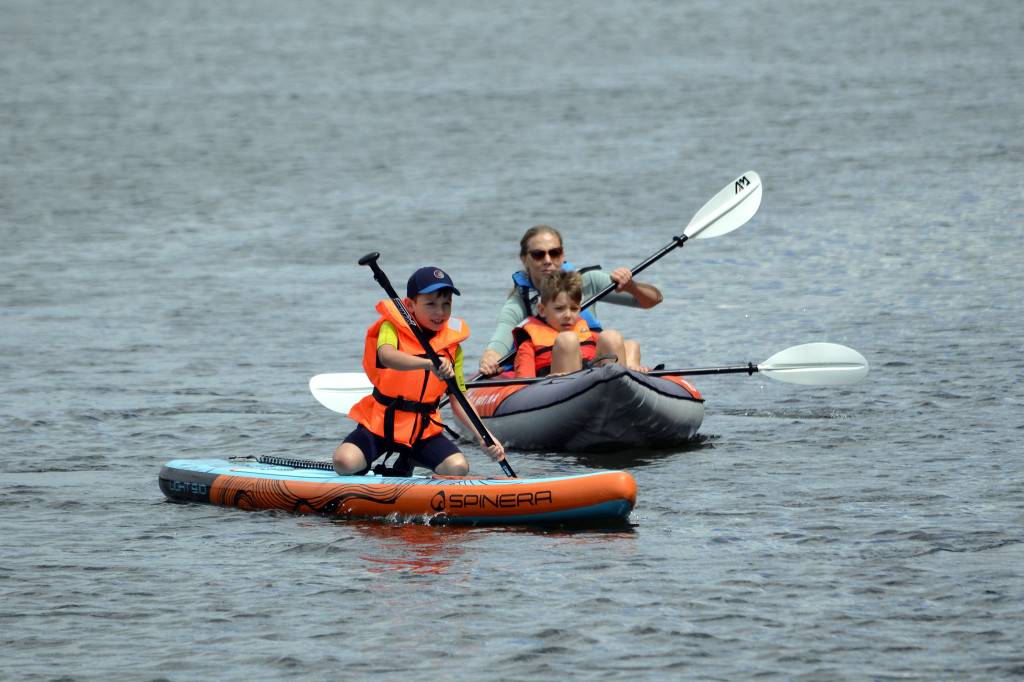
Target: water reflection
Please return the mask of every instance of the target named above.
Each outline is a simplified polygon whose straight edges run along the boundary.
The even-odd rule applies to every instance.
[[[495,536],[529,535],[549,538],[559,546],[574,545],[586,545],[636,537],[633,525],[617,525],[613,527],[577,529],[569,528],[515,527],[432,526],[420,523],[380,522],[355,523],[346,520],[345,525],[352,529],[354,536],[368,541],[365,548],[358,553],[358,558],[367,563],[367,571],[376,574],[403,572],[419,574],[449,574],[452,568],[465,569],[465,561],[476,555],[472,544],[482,540],[503,540]]]
[[[372,573],[399,571],[421,574],[445,574],[464,554],[466,545],[474,540],[474,534],[478,529],[462,527],[444,527],[416,524],[396,524],[374,523],[355,526],[355,534],[372,541],[373,551],[360,554],[359,558],[369,563],[367,570]]]

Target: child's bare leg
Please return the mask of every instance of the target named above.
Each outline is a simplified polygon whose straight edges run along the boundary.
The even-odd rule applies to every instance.
[[[626,352],[621,334],[616,330],[610,329],[599,333],[596,348],[595,357],[606,355],[611,355],[615,356],[615,360],[609,359],[596,362],[595,365],[601,365],[613,362],[624,363],[626,356]]]
[[[582,370],[582,358],[578,336],[572,332],[561,332],[556,338],[552,351],[551,374],[564,374]]]
[[[641,360],[641,352],[639,344],[634,340],[630,339],[624,341],[625,359],[624,363],[630,370],[643,371],[640,364]]]
[[[448,476],[466,476],[469,471],[469,465],[464,455],[460,452],[449,456],[437,466],[434,470],[436,474]]]
[[[333,458],[333,463],[335,471],[340,475],[349,475],[363,470],[367,468],[367,463],[364,455],[360,448],[352,443],[343,443],[334,451]]]

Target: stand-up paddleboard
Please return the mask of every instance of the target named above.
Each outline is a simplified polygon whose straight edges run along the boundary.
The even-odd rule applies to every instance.
[[[627,472],[609,471],[541,478],[499,478],[430,476],[386,477],[371,474],[363,476],[339,476],[330,469],[330,463],[265,457],[258,459],[218,460],[174,460],[165,465],[159,475],[159,487],[169,499],[182,502],[196,502],[255,510],[281,510],[289,512],[357,517],[420,519],[430,523],[551,525],[555,524],[592,525],[625,522],[636,502],[636,483]]]

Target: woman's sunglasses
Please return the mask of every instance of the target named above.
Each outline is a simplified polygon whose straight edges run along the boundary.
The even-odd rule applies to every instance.
[[[528,251],[529,255],[536,261],[542,261],[546,255],[550,256],[552,259],[556,259],[562,256],[564,252],[562,247],[557,247],[546,251],[539,249],[535,249]]]

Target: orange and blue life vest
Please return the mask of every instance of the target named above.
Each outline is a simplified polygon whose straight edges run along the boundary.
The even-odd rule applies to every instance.
[[[396,444],[410,446],[422,439],[441,433],[443,429],[439,414],[440,400],[447,391],[447,385],[428,370],[402,371],[382,366],[378,360],[377,341],[381,326],[386,322],[391,322],[397,330],[398,350],[419,357],[427,357],[417,338],[393,302],[389,300],[379,302],[375,309],[383,316],[367,330],[362,366],[374,387],[373,394],[362,399],[349,411],[348,416],[378,435]],[[468,326],[459,318],[450,318],[446,327],[435,334],[429,341],[436,354],[454,363],[459,344],[470,336]]]

